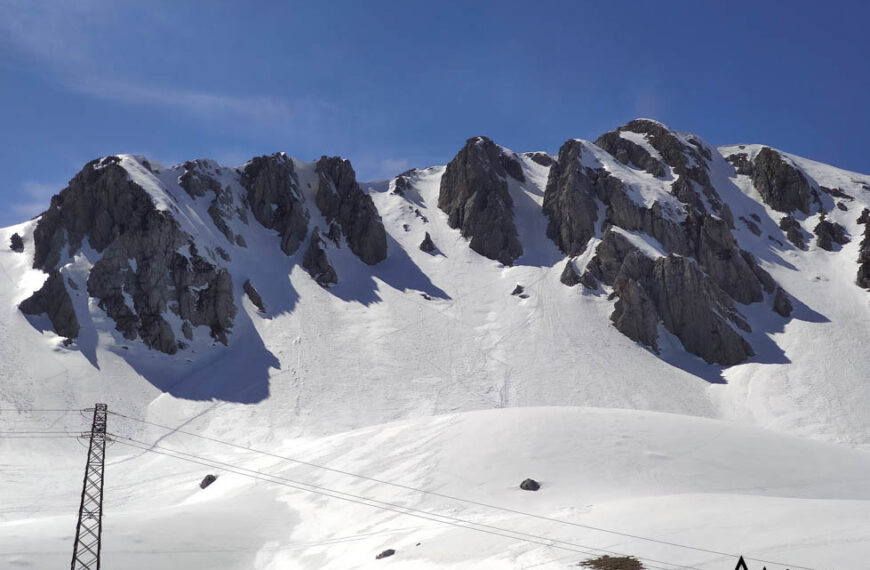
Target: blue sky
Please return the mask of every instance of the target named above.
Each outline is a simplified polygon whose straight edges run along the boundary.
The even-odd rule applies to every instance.
[[[0,227],[23,220],[46,208],[49,200],[90,159],[111,153],[142,153],[167,164],[205,156],[236,166],[254,155],[282,150],[307,161],[328,153],[350,157],[361,179],[386,178],[410,167],[446,163],[468,138],[482,133],[515,150],[556,150],[567,138],[593,138],[638,116],[658,118],[679,130],[695,132],[712,144],[758,142],[856,171],[870,173],[870,111],[870,8],[866,2],[711,2],[689,1],[556,2],[390,1],[277,2],[78,0],[0,0]]]

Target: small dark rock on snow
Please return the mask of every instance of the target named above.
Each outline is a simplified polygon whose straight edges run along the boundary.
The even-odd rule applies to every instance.
[[[23,239],[18,233],[14,233],[11,237],[10,244],[11,249],[16,252],[23,252],[24,246]]]
[[[424,238],[420,244],[419,249],[427,253],[434,253],[436,249],[435,245],[431,238],[430,234],[427,231]]]
[[[526,478],[520,485],[520,489],[528,491],[536,491],[540,489],[540,483],[530,478]]]
[[[203,479],[200,484],[200,488],[203,489],[207,488],[210,485],[217,479],[217,476],[212,474],[207,474]]]
[[[520,295],[524,293],[524,287],[518,284],[517,284],[514,290],[512,291],[511,295],[515,296]]]
[[[394,555],[397,552],[393,549],[388,549],[383,551],[374,558],[379,559],[381,559],[389,557]]]

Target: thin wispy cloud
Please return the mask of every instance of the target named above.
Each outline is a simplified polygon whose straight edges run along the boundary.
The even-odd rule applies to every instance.
[[[321,105],[305,102],[292,102],[281,97],[265,96],[245,96],[159,84],[146,80],[123,80],[102,70],[93,37],[108,26],[129,24],[122,21],[120,14],[124,6],[132,4],[123,0],[110,2],[102,0],[50,0],[35,2],[28,0],[0,0],[0,43],[37,61],[47,68],[52,77],[70,90],[104,100],[126,104],[177,110],[204,121],[226,122],[231,121],[249,122],[258,127],[266,126],[287,127],[294,119],[304,116],[308,121]]]

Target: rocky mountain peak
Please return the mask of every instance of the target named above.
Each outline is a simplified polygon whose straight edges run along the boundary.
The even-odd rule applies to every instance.
[[[484,256],[510,266],[523,252],[518,236],[514,219],[513,201],[508,190],[508,176],[522,181],[522,168],[518,160],[485,136],[470,138],[457,155],[447,166],[441,180],[438,207],[447,214],[449,226],[460,230],[462,236],[470,239],[470,248]]]

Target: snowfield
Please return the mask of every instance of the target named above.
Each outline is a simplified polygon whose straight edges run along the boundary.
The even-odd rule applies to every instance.
[[[86,450],[75,438],[47,438],[89,430],[90,417],[77,411],[105,401],[110,409],[104,528],[104,568],[140,569],[565,568],[607,552],[638,556],[650,568],[733,569],[737,553],[746,555],[751,569],[864,569],[870,556],[870,358],[870,305],[867,291],[855,286],[862,208],[870,206],[870,178],[783,153],[819,185],[841,189],[853,197],[845,212],[822,194],[828,218],[845,226],[853,241],[835,251],[790,248],[776,222],[783,215],[766,208],[747,176],[738,176],[724,158],[735,152],[757,153],[762,146],[720,147],[711,164],[711,180],[735,216],[735,237],[788,292],[796,304],[793,318],[786,322],[770,310],[771,300],[738,307],[756,331],[746,336],[758,353],[744,364],[722,369],[689,354],[664,330],[658,355],[619,333],[609,322],[614,300],[559,283],[566,258],[545,234],[547,222],[540,210],[548,169],[519,154],[527,182],[509,181],[523,254],[511,268],[476,254],[436,206],[443,166],[413,171],[414,188],[399,196],[392,181],[366,184],[387,230],[388,259],[367,267],[345,247],[328,250],[340,282],[329,290],[318,286],[300,266],[302,250],[289,257],[280,252],[278,235],[256,224],[230,223],[249,247],[228,244],[207,213],[208,200],[192,198],[176,185],[177,171],[125,155],[122,163],[158,203],[208,247],[227,249],[239,312],[227,347],[214,343],[200,326],[189,349],[169,356],[124,339],[84,289],[87,273],[98,255],[88,247],[64,262],[64,273],[81,284],[73,299],[82,331],[74,346],[64,346],[46,318],[25,317],[17,308],[47,277],[32,267],[34,220],[0,231],[0,568],[49,569],[69,563]],[[638,203],[679,206],[668,192],[670,181],[624,165],[587,142],[595,163],[629,181]],[[661,245],[647,235],[623,232],[650,257],[661,255]],[[255,282],[267,309],[262,315],[241,292],[246,277]],[[295,162],[310,207],[315,163]],[[230,169],[209,163],[236,195],[243,191]],[[541,491],[526,492],[517,487],[527,476],[542,482]],[[439,250],[433,256],[418,249],[427,231]],[[26,238],[23,254],[8,249],[15,232]],[[796,219],[809,234],[818,221],[818,213]],[[597,242],[573,261],[581,273]],[[761,236],[737,220],[758,217]],[[203,491],[198,484],[208,472],[220,477]],[[374,556],[391,547],[397,554],[377,561]],[[312,226],[325,224],[312,206]],[[293,462],[290,458],[329,467],[332,471]],[[510,294],[519,283],[527,297]]]
[[[104,560],[105,567],[178,569],[189,568],[266,569],[325,568],[565,568],[605,552],[633,554],[655,568],[733,569],[733,558],[626,535],[765,560],[766,568],[860,568],[870,547],[870,488],[866,479],[870,458],[867,453],[721,421],[651,412],[589,408],[516,408],[447,415],[375,426],[323,438],[277,439],[264,433],[247,444],[272,456],[157,428],[111,415],[108,430],[120,436],[108,452]],[[5,497],[0,536],[3,567],[45,568],[62,566],[69,558],[82,447],[71,439],[4,462],[4,472],[14,475],[18,487],[31,477],[40,477],[40,496]],[[151,450],[175,451],[226,465],[217,469],[124,446],[125,438],[157,443]],[[379,482],[275,458],[275,454],[383,481]],[[530,476],[543,485],[537,493],[519,490],[519,483]],[[194,418],[180,429],[197,435],[208,417]],[[205,491],[197,483],[210,471],[220,475]],[[397,553],[388,560],[375,560],[375,555],[391,547]],[[363,497],[391,510],[362,505]],[[285,486],[316,487],[317,493]],[[418,517],[399,514],[409,508]]]

